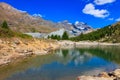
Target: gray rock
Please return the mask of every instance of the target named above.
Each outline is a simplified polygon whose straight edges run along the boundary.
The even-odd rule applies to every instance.
[[[18,46],[14,43],[12,44],[11,45],[12,48],[16,48]]]
[[[17,46],[18,44],[19,46],[20,42],[19,40],[15,40],[14,42]]]

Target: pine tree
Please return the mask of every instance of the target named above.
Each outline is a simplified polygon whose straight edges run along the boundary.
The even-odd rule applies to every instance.
[[[62,40],[68,40],[69,38],[69,37],[66,31],[65,31],[62,36]]]
[[[58,34],[57,39],[57,40],[61,40],[61,38]]]
[[[7,29],[9,29],[8,25],[6,21],[5,20],[2,24],[2,28]]]
[[[52,33],[51,38],[52,39],[54,39],[54,35]]]
[[[55,34],[54,39],[57,39],[58,36],[56,35]]]
[[[47,38],[49,39],[50,38],[49,34]]]

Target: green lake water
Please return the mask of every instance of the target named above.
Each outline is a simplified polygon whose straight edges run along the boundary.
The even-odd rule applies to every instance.
[[[18,63],[8,64],[10,65],[5,66],[0,68],[0,80],[76,80],[77,76],[84,75],[96,75],[101,72],[105,71],[109,71],[113,70],[117,68],[120,68],[120,47],[118,46],[100,46],[102,47],[86,48],[79,48],[69,49],[60,49],[56,51],[55,51],[51,54],[50,54],[43,56],[34,56],[24,60]]]

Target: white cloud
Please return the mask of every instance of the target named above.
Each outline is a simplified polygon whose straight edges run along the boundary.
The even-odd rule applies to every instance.
[[[113,21],[115,19],[113,18],[108,18],[108,20]]]
[[[120,21],[120,17],[116,19],[116,21]]]
[[[95,9],[95,6],[91,3],[90,3],[86,5],[82,11],[84,11],[82,12],[86,14],[93,15],[95,17],[104,18],[109,16],[109,12],[107,10],[103,9],[99,10],[101,9]]]
[[[102,5],[115,2],[117,0],[94,0],[94,3],[97,5]]]

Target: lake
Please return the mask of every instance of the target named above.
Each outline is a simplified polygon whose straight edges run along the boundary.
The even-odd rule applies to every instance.
[[[18,63],[13,63],[6,66],[0,68],[0,80],[76,80],[77,76],[84,75],[96,75],[101,72],[106,71],[110,71],[116,69],[116,68],[120,68],[120,47],[118,46],[97,46],[99,47],[86,48],[82,48],[64,49],[60,49],[55,51],[51,54],[46,55],[42,56],[34,56],[24,60]]]

